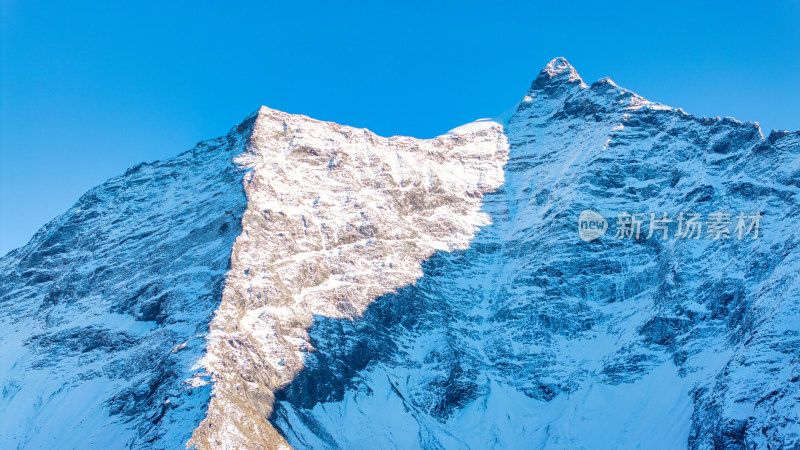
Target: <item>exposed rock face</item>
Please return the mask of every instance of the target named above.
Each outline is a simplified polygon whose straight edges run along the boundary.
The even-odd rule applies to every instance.
[[[499,125],[464,135],[446,135],[429,141],[402,137],[382,138],[370,132],[261,108],[248,152],[239,162],[250,169],[244,184],[249,203],[242,222],[244,231],[234,244],[231,270],[221,304],[212,323],[208,362],[217,382],[207,419],[198,429],[193,442],[209,448],[226,443],[242,447],[273,446],[284,441],[268,422],[276,390],[292,380],[303,367],[304,355],[313,350],[307,331],[316,316],[350,320],[357,319],[373,300],[413,282],[422,275],[421,264],[437,250],[465,249],[478,226],[489,224],[487,215],[479,211],[483,194],[501,186],[508,148]]]
[[[71,210],[44,227],[28,245],[0,259],[0,448],[73,447],[179,448],[187,442],[200,448],[572,448],[800,448],[800,305],[798,196],[800,192],[800,133],[774,132],[764,139],[758,125],[727,119],[701,119],[642,98],[604,79],[587,86],[565,59],[559,57],[543,69],[507,123],[479,121],[432,140],[376,136],[370,132],[262,108],[224,138],[209,141],[173,159],[137,167],[86,194]],[[646,235],[650,214],[710,213],[732,213],[731,234],[739,213],[762,215],[759,238],[738,239],[682,238]],[[579,239],[577,219],[582,210],[593,210],[609,220],[608,234],[590,242]],[[642,239],[616,239],[618,213],[643,213]]]

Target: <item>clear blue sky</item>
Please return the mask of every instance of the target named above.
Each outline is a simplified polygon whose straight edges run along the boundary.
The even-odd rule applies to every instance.
[[[83,192],[139,162],[167,158],[193,146],[197,141],[221,135],[260,105],[370,129],[382,135],[434,136],[465,122],[503,112],[518,101],[542,66],[555,56],[566,56],[588,83],[605,76],[649,99],[683,108],[694,115],[729,116],[761,123],[765,129],[800,129],[800,1],[728,2],[675,1],[663,2],[553,1],[432,3],[411,1],[391,2],[220,2],[216,4],[193,1],[142,2],[2,0],[0,130],[0,255],[25,243],[39,227],[71,206]]]

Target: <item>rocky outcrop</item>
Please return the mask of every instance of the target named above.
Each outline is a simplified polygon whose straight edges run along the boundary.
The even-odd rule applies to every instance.
[[[502,169],[508,149],[499,124],[465,134],[452,134],[426,141],[403,137],[382,138],[370,132],[261,108],[247,152],[238,162],[249,169],[244,186],[249,201],[242,223],[243,230],[233,247],[232,266],[221,304],[212,323],[207,363],[216,380],[207,419],[199,427],[192,442],[200,448],[215,448],[223,444],[241,448],[278,447],[286,443],[269,422],[276,390],[293,380],[303,368],[305,355],[314,349],[307,332],[317,316],[355,321],[376,298],[412,283],[422,275],[421,264],[435,252],[466,248],[478,226],[489,224],[487,215],[480,211],[482,196],[502,184]]]

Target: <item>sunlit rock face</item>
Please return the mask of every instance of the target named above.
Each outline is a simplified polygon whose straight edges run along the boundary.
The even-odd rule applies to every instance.
[[[432,140],[378,136],[368,131],[262,108],[228,133],[169,160],[140,165],[88,192],[73,208],[43,228],[29,243],[0,260],[0,448],[345,448],[800,448],[800,322],[799,255],[800,133],[774,132],[765,138],[757,124],[698,117],[642,98],[605,78],[588,86],[562,57],[543,68],[508,120],[479,120]],[[716,211],[731,214],[730,237],[713,240],[704,227],[698,240],[676,237],[677,222],[647,238],[650,216],[700,213],[705,220]],[[643,222],[641,239],[617,238],[622,213],[638,213]],[[737,238],[734,228],[737,214],[761,215],[759,233]],[[607,229],[590,240],[580,238],[578,219],[582,216],[607,221]]]
[[[197,430],[194,441],[201,447],[217,447],[221,442],[244,447],[256,445],[274,446],[286,443],[269,422],[276,390],[289,382],[303,369],[305,356],[314,350],[307,331],[316,316],[348,321],[359,320],[365,309],[377,298],[416,281],[422,275],[421,264],[436,252],[466,248],[478,227],[490,224],[487,214],[480,210],[483,195],[500,187],[508,150],[500,124],[489,124],[463,134],[450,134],[427,141],[404,137],[382,138],[371,132],[261,108],[247,153],[236,161],[250,170],[244,180],[249,204],[241,222],[243,231],[233,247],[232,266],[220,306],[211,325],[208,365],[216,381],[207,419]]]

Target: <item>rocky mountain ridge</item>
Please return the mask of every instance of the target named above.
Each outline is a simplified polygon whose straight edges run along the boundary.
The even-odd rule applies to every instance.
[[[196,448],[637,448],[799,448],[800,313],[797,204],[800,185],[800,132],[774,132],[765,138],[757,124],[698,117],[642,98],[605,78],[588,86],[562,57],[546,65],[508,120],[480,120],[433,139],[385,138],[363,130],[262,108],[222,138],[207,141],[173,159],[138,166],[85,194],[75,206],[46,226],[26,246],[0,258],[0,386],[0,448],[72,447]],[[739,213],[763,217],[757,239],[682,239],[671,222],[669,238],[616,239],[620,213],[659,214],[700,213],[708,222],[714,213],[731,214],[731,233]],[[587,243],[578,237],[578,215],[592,209],[609,220],[609,234]]]

